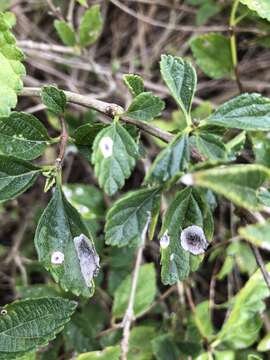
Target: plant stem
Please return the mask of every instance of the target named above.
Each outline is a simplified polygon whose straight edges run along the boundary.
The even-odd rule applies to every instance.
[[[57,159],[55,160],[56,170],[57,168],[57,173],[56,178],[57,176],[57,182],[60,183],[62,182],[62,175],[61,177],[63,163],[65,152],[68,141],[68,133],[65,121],[63,115],[60,116],[61,125],[62,129],[60,138],[59,153]]]
[[[68,101],[72,103],[80,105],[97,110],[97,111],[106,115],[113,119],[116,115],[120,116],[121,120],[126,123],[134,125],[140,129],[146,132],[151,135],[156,137],[166,142],[170,142],[174,137],[172,134],[145,122],[140,121],[129,118],[123,115],[124,109],[119,105],[98,100],[88,95],[83,95],[75,93],[68,91],[64,91]],[[19,95],[24,96],[36,96],[40,97],[41,92],[41,88],[37,88],[25,87]]]
[[[237,11],[239,4],[239,0],[234,0],[230,16],[230,20],[229,22],[231,34],[230,39],[230,43],[232,62],[233,66],[236,80],[238,87],[240,93],[243,92],[243,88],[240,79],[240,77],[238,69],[238,61],[237,48],[237,44],[235,30],[235,26],[237,21],[236,16]]]

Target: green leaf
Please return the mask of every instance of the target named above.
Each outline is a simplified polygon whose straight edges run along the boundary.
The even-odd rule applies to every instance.
[[[0,151],[5,154],[12,155],[25,160],[30,160],[39,157],[44,151],[50,141],[47,131],[41,122],[33,115],[21,112],[14,112],[8,117],[0,118]]]
[[[185,114],[186,119],[190,119],[190,113],[193,97],[196,89],[197,79],[195,70],[191,64],[182,58],[174,57],[170,55],[162,55],[161,58],[160,67],[162,76],[172,95],[177,103]]]
[[[270,222],[265,221],[267,222],[263,223],[259,223],[254,225],[249,225],[245,227],[241,227],[239,230],[239,234],[248,241],[254,245],[266,250],[270,251],[270,241],[269,237],[270,229]]]
[[[153,119],[158,116],[165,106],[164,102],[157,96],[154,95],[150,92],[142,92],[134,98],[132,102],[129,106],[125,114],[126,115],[131,118],[136,120],[149,121]]]
[[[194,140],[195,146],[198,150],[198,152],[204,156],[208,160],[214,160],[212,161],[221,160],[226,160],[227,158],[227,153],[226,148],[223,142],[222,143],[222,138],[216,135],[209,133],[205,131],[199,131],[195,133]],[[193,138],[191,138],[192,142]]]
[[[194,319],[195,323],[199,330],[200,334],[204,336],[205,338],[209,338],[214,334],[214,330],[213,325],[211,319],[210,309],[209,305],[209,301],[204,301],[195,306]]]
[[[68,322],[76,307],[77,303],[58,297],[53,298],[43,297],[45,298],[33,299],[28,299],[15,302],[4,307],[7,312],[7,314],[0,317],[0,355],[9,354],[13,352],[15,357],[17,352],[28,352],[43,346],[47,345],[49,341],[55,338],[56,334],[63,330],[64,325]]]
[[[259,314],[265,309],[265,304],[263,300],[269,296],[269,290],[260,270],[257,270],[255,274],[252,275],[245,285],[234,298],[233,306],[230,314],[217,336],[217,342],[222,342],[231,348],[229,349],[242,349],[251,346],[256,341],[262,324],[262,321]],[[268,263],[267,269],[269,272],[270,266]]]
[[[191,262],[196,261],[201,261],[204,255],[193,255],[189,252],[184,250],[180,241],[180,235],[182,231],[189,226],[196,225],[204,229],[205,234],[210,242],[212,235],[212,229],[209,228],[208,219],[210,215],[197,191],[187,187],[183,190],[179,192],[168,208],[165,214],[160,235],[161,267],[161,278],[163,283],[171,285],[188,277],[189,272],[193,270],[193,266],[198,265]]]
[[[267,168],[260,165],[250,164],[243,164],[239,165],[235,165],[218,167],[212,169],[199,171],[192,174],[185,175],[182,179],[183,183],[191,185],[202,186],[224,196],[239,206],[252,210],[260,209],[262,207],[257,196],[257,191],[260,187],[270,176],[270,172]]]
[[[184,171],[188,167],[190,155],[189,150],[188,135],[185,133],[179,133],[168,146],[159,153],[145,178],[145,183],[150,184],[161,184],[171,179],[182,171]]]
[[[106,244],[120,247],[128,245],[129,246],[136,246],[140,244],[143,239],[144,233],[148,226],[151,219],[155,219],[159,211],[160,199],[160,191],[157,187],[153,189],[142,189],[128,193],[118,200],[109,211],[106,218],[105,234]]]
[[[152,326],[137,326],[132,329],[130,334],[129,343],[128,360],[152,360],[153,358],[153,354],[152,350],[151,341],[155,336],[157,332],[157,330]],[[147,341],[144,340],[147,339]]]
[[[136,317],[142,315],[146,311],[147,311],[153,302],[156,294],[156,276],[155,269],[153,263],[148,263],[141,266],[139,271],[138,280],[135,297],[134,308],[134,314]],[[124,315],[127,308],[130,295],[132,279],[130,274],[125,279],[120,285],[117,289],[114,294],[114,298],[113,307],[112,311],[115,318],[122,318]]]
[[[126,129],[117,122],[115,122],[98,133],[95,139],[93,146],[92,162],[95,166],[95,173],[98,178],[99,184],[109,196],[117,192],[117,190],[123,187],[126,179],[130,176],[133,169],[138,158],[138,153],[139,151],[138,146]]]
[[[261,352],[269,351],[270,349],[270,333],[269,333],[263,337],[260,341],[257,347],[257,350]]]
[[[179,360],[180,352],[171,334],[165,334],[157,337],[151,341],[152,344],[153,352],[157,360]]]
[[[67,101],[65,93],[61,90],[54,86],[45,86],[42,88],[41,95],[42,102],[47,106],[48,110],[52,112],[57,115],[60,115],[64,113]]]
[[[132,95],[135,96],[139,95],[140,93],[144,92],[144,82],[142,78],[142,77],[132,74],[125,74],[123,77],[124,82],[127,86]]]
[[[253,93],[250,94],[246,93],[232,99],[228,101],[219,107],[208,119],[200,124],[221,126],[227,128],[234,128],[246,130],[251,131],[270,131],[270,99],[264,97],[259,94]]]
[[[241,3],[247,6],[251,10],[257,12],[257,13],[260,17],[269,21],[270,21],[270,4],[268,0],[259,0],[261,1],[255,0],[240,0]]]
[[[53,196],[40,218],[36,231],[35,238],[35,244],[39,259],[47,270],[51,273],[56,282],[66,291],[70,291],[77,295],[82,295],[86,297],[92,296],[94,289],[93,277],[98,269],[99,260],[95,250],[93,241],[77,210],[70,205],[67,201],[58,185],[55,189]],[[75,238],[83,235],[89,239],[84,249],[85,256],[84,260],[88,267],[90,273],[85,275],[82,262],[83,258],[79,259],[77,250],[75,246]]]
[[[9,116],[10,110],[16,106],[17,102],[17,93],[21,91],[23,87],[22,77],[25,75],[25,69],[22,63],[24,56],[20,49],[16,46],[16,42],[15,38],[11,32],[10,33],[10,28],[14,25],[14,21],[10,22],[10,18],[9,13],[0,13],[0,116]]]
[[[1,0],[0,7],[0,11],[3,11],[9,8],[11,1],[12,0]]]
[[[210,77],[215,79],[219,79],[225,77],[232,77],[233,71],[233,67],[230,46],[230,42],[228,38],[218,33],[209,33],[207,34],[201,35],[191,39],[190,44],[193,55],[195,58],[198,65],[206,75]]]
[[[76,35],[74,30],[71,26],[71,25],[64,21],[56,20],[54,22],[54,26],[58,34],[58,35],[63,43],[68,46],[75,46],[76,42]]]
[[[105,128],[104,124],[97,123],[93,123],[93,124],[88,123],[78,127],[74,132],[72,137],[74,138],[76,144],[79,145],[86,145],[91,146],[93,143],[95,138],[99,132]]]
[[[82,17],[81,22],[79,28],[79,34],[80,44],[83,48],[84,47],[88,46],[96,42],[102,31],[103,25],[103,21],[100,10],[100,5],[94,5],[87,10],[86,10]]]
[[[88,6],[87,1],[88,0],[77,0],[78,3],[83,6],[87,7]]]
[[[15,198],[24,192],[32,186],[41,172],[41,168],[35,166],[30,163],[16,158],[11,156],[0,155],[0,202]]]
[[[220,5],[210,0],[206,0],[198,10],[196,14],[196,25],[201,26],[199,25],[204,25],[208,20],[210,18],[219,13],[221,9],[222,9]]]
[[[120,346],[116,345],[117,346],[110,346],[106,348],[102,351],[95,351],[81,354],[75,359],[78,360],[119,360],[120,356]]]

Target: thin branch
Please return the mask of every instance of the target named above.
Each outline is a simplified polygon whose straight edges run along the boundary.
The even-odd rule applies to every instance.
[[[98,100],[88,95],[83,95],[75,93],[68,91],[64,91],[65,94],[69,102],[91,108],[112,118],[116,115],[120,115],[121,120],[126,123],[134,125],[140,129],[166,142],[170,142],[175,136],[167,132],[162,130],[150,124],[129,118],[125,116],[121,116],[124,112],[124,109],[119,105]],[[25,87],[20,94],[22,96],[26,96],[31,97],[36,96],[40,97],[41,92],[41,88],[31,88]]]
[[[63,116],[60,116],[61,126],[62,130],[61,133],[59,149],[59,154],[56,160],[56,165],[59,170],[62,168],[65,152],[68,140],[68,133],[65,121]]]
[[[269,273],[266,268],[262,257],[260,253],[258,248],[252,244],[250,244],[250,246],[252,250],[256,260],[257,264],[259,267],[266,283],[270,291],[270,277]]]

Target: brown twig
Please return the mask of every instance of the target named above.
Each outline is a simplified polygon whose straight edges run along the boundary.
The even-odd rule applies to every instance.
[[[65,152],[68,140],[68,133],[65,121],[63,115],[61,115],[60,118],[62,131],[61,132],[59,148],[59,154],[56,160],[56,165],[58,169],[60,169],[62,168]]]

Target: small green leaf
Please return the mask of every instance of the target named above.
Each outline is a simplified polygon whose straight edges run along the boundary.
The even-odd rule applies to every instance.
[[[270,21],[270,2],[267,0],[259,0],[261,1],[255,0],[240,0],[241,3],[247,6],[251,10],[257,12],[257,13],[260,17],[269,21]]]
[[[262,321],[259,314],[265,309],[265,304],[263,300],[269,296],[269,290],[260,270],[257,270],[255,274],[253,274],[242,289],[238,293],[235,297],[233,302],[233,306],[230,314],[217,336],[217,341],[226,344],[231,349],[242,349],[251,346],[256,340],[262,325]],[[267,270],[270,271],[270,266],[268,263]]]
[[[56,334],[63,330],[64,325],[68,322],[76,307],[77,303],[58,297],[51,297],[53,298],[43,297],[45,298],[33,299],[28,299],[15,302],[4,307],[4,308],[8,314],[0,317],[0,355],[14,353],[15,359],[18,352],[28,352],[43,346],[47,345],[49,341],[55,338]]]
[[[41,168],[35,166],[30,163],[16,158],[11,156],[0,155],[0,202],[15,198],[24,192],[32,186],[41,172]]]
[[[153,352],[157,360],[179,360],[180,352],[172,335],[170,334],[162,334],[151,341],[153,350]]]
[[[182,181],[187,184],[191,184],[204,187],[220,194],[232,201],[237,205],[253,210],[260,209],[262,206],[259,201],[257,194],[257,191],[260,187],[270,176],[270,172],[267,168],[260,165],[250,164],[243,164],[239,165],[235,165],[218,167],[212,169],[199,171],[192,174],[183,175]]]
[[[194,94],[196,89],[197,79],[196,73],[192,65],[188,62],[182,58],[174,57],[170,55],[162,55],[160,65],[161,72],[163,79],[168,87],[173,97],[184,113],[187,121],[189,122],[190,116],[191,107]]]
[[[113,195],[116,191],[124,186],[125,181],[131,174],[139,155],[139,150],[138,146],[126,129],[117,122],[115,122],[98,133],[95,139],[93,146],[92,162],[95,166],[95,173],[98,178],[99,184],[108,195]]]
[[[156,184],[161,184],[171,179],[176,175],[187,168],[189,161],[190,154],[189,153],[188,135],[181,133],[176,136],[170,144],[158,154],[145,179],[145,183]]]
[[[270,99],[264,97],[259,94],[253,93],[250,94],[246,93],[232,99],[226,102],[222,105],[206,120],[203,123],[207,125],[214,125],[223,127],[228,128],[234,128],[246,130],[251,131],[270,131]]]
[[[94,140],[98,133],[106,127],[104,124],[97,123],[93,123],[93,124],[88,123],[80,126],[75,130],[72,136],[74,139],[76,144],[79,145],[86,145],[90,146],[93,144]]]
[[[33,115],[21,112],[14,112],[8,117],[0,118],[0,151],[5,154],[12,155],[25,160],[31,160],[37,158],[42,154],[49,143],[50,139],[46,129],[40,121]]]
[[[80,44],[83,48],[84,47],[91,45],[96,42],[102,31],[103,25],[103,21],[100,10],[100,5],[94,5],[87,10],[85,11],[83,15],[79,28],[79,32]]]
[[[101,351],[95,351],[81,354],[75,359],[78,360],[119,360],[121,351],[120,350],[120,346],[118,345],[114,346],[110,346]]]
[[[87,7],[88,6],[87,1],[88,0],[77,0],[78,3],[83,6]]]
[[[186,278],[189,274],[189,272],[194,270],[193,267],[197,267],[202,259],[204,255],[193,255],[181,246],[180,235],[184,229],[192,225],[196,225],[204,229],[205,234],[210,242],[212,235],[212,230],[208,226],[208,218],[210,215],[207,209],[205,208],[199,193],[191,188],[186,188],[179,192],[166,211],[163,222],[160,236],[161,266],[161,278],[163,283],[171,285]],[[195,264],[194,261],[200,261]]]
[[[140,94],[135,97],[130,105],[127,110],[125,114],[129,117],[133,119],[145,121],[149,121],[153,119],[158,116],[165,106],[164,102],[157,96],[156,96],[149,92],[141,92]]]
[[[22,63],[24,56],[20,49],[16,46],[16,42],[15,38],[11,32],[10,33],[10,29],[14,24],[14,15],[13,18],[9,16],[10,13],[0,13],[0,36],[1,40],[0,45],[0,116],[9,116],[10,110],[16,106],[17,102],[17,94],[22,90],[23,86],[22,78],[25,74],[25,69]]]
[[[134,308],[134,315],[139,316],[149,309],[154,300],[156,293],[156,276],[155,269],[153,263],[148,263],[141,266],[139,271],[138,280],[135,297]],[[114,298],[113,307],[112,311],[115,318],[122,318],[127,308],[130,295],[132,279],[131,280],[131,275],[128,275],[120,285],[117,289],[114,294]]]
[[[130,334],[129,343],[128,360],[152,360],[153,358],[153,353],[151,344],[151,340],[156,336],[157,332],[157,331],[154,326],[137,326],[132,329]],[[147,339],[147,341],[144,340]]]
[[[109,211],[106,218],[105,234],[106,244],[121,247],[126,245],[131,246],[136,246],[140,244],[143,239],[144,233],[148,226],[151,219],[155,219],[159,211],[160,199],[160,191],[158,187],[153,189],[142,189],[128,193],[118,200]]]
[[[267,250],[270,251],[270,241],[269,237],[270,229],[270,222],[266,222],[264,223],[259,223],[254,225],[250,225],[245,227],[241,227],[239,230],[239,234],[248,241],[253,244],[259,247]]]
[[[54,22],[54,26],[58,34],[58,35],[64,44],[68,46],[75,46],[76,42],[76,35],[74,30],[71,26],[71,25],[64,21],[56,20]]]
[[[227,158],[227,153],[226,148],[223,142],[222,143],[222,138],[216,135],[209,133],[205,131],[195,132],[194,143],[195,141],[195,146],[198,150],[198,152],[204,156],[208,160],[226,160]],[[191,140],[193,139],[192,137]]]
[[[263,337],[260,341],[257,347],[257,350],[261,352],[270,351],[270,333],[269,333]]]
[[[191,39],[190,44],[192,51],[197,63],[204,73],[210,77],[215,79],[219,79],[225,77],[225,76],[232,77],[233,71],[233,67],[230,46],[230,42],[228,38],[218,33],[209,33],[207,34],[201,35]]]
[[[144,82],[142,78],[142,77],[132,74],[125,74],[123,77],[124,82],[127,86],[132,95],[135,96],[139,95],[140,93],[144,92]]]
[[[41,98],[43,103],[47,106],[48,110],[52,112],[57,115],[60,115],[64,113],[66,106],[67,101],[65,93],[61,90],[54,86],[44,86],[42,89],[41,94]]]
[[[86,297],[93,295],[94,287],[93,277],[98,269],[99,260],[95,250],[93,241],[77,210],[70,205],[67,201],[58,185],[55,189],[53,196],[40,218],[36,231],[35,238],[35,244],[39,259],[47,270],[51,273],[56,282],[66,291],[70,291],[77,295],[82,295]],[[85,261],[90,272],[86,278],[83,267],[82,261],[79,257],[75,244],[75,238],[81,237],[82,235],[88,238],[89,245],[85,252]]]
[[[208,20],[210,18],[219,13],[222,8],[220,4],[215,3],[214,1],[208,0],[204,0],[204,1],[198,10],[196,14],[196,25],[201,26],[199,25],[204,25]]]

